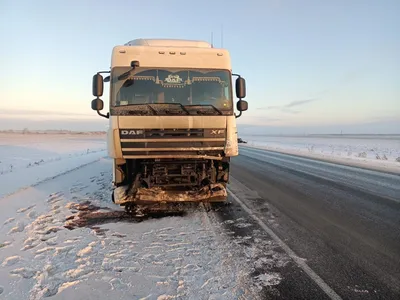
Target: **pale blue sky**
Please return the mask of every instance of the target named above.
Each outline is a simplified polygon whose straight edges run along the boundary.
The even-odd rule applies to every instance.
[[[392,127],[400,123],[400,1],[345,0],[333,1],[314,0],[230,1],[139,1],[58,1],[21,1],[1,0],[0,5],[0,53],[1,65],[0,114],[2,118],[17,120],[22,117],[37,120],[59,120],[59,124],[94,121],[102,129],[105,123],[90,109],[92,76],[96,71],[109,69],[112,46],[137,38],[176,38],[209,40],[213,30],[215,46],[220,46],[220,27],[224,27],[224,45],[231,53],[234,72],[242,74],[247,80],[247,99],[250,108],[237,122],[241,125],[267,125],[271,128],[281,127],[318,129],[328,125],[335,130],[368,123],[368,132],[373,131],[370,124],[375,122],[380,131],[400,132]]]

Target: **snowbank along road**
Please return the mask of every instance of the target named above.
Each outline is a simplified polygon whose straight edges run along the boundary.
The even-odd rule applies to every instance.
[[[400,135],[333,135],[285,136],[252,135],[248,136],[241,136],[249,143],[245,146],[284,153],[298,155],[333,162],[374,169],[385,172],[392,172],[400,174]]]
[[[229,190],[231,205],[207,213],[201,206],[191,208],[184,214],[135,219],[127,216],[122,209],[110,203],[111,162],[102,147],[96,149],[71,158],[60,167],[60,161],[49,162],[42,166],[45,176],[23,178],[23,173],[15,173],[15,179],[24,178],[24,186],[7,187],[1,177],[6,176],[12,183],[11,172],[0,175],[1,198],[0,283],[0,298],[8,299],[254,299],[397,299],[399,295],[399,239],[399,176],[340,166],[252,149],[241,149],[241,155],[234,160],[232,182]]]

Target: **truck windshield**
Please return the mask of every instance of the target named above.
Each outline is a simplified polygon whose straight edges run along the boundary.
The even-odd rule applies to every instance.
[[[138,68],[131,72],[129,78],[119,79],[117,78],[131,69],[128,67],[117,67],[112,70],[111,81],[111,106],[115,108],[122,107],[137,106],[141,104],[157,108],[169,104],[181,104],[181,106],[206,107],[212,111],[221,111],[225,114],[233,111],[232,99],[231,80],[230,72],[226,70],[184,69],[178,69]]]

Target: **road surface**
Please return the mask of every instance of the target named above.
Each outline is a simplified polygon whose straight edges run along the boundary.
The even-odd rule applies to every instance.
[[[239,208],[236,199],[240,199],[253,214],[279,237],[293,253],[303,259],[312,272],[310,277],[302,269],[299,273],[295,262],[284,271],[284,279],[278,287],[281,298],[327,299],[340,297],[344,299],[400,299],[400,176],[330,163],[257,149],[240,147],[240,156],[234,159],[232,165],[231,189],[233,207]],[[320,293],[321,289],[315,288],[318,281],[323,282],[328,292]],[[270,294],[266,293],[266,298],[275,298]],[[232,208],[226,214],[235,212]],[[329,296],[329,290],[335,292]]]

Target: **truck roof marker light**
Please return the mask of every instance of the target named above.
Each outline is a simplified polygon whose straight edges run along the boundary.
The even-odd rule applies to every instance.
[[[169,54],[174,55],[177,53],[174,51],[170,51]]]
[[[157,53],[161,54],[165,54],[165,51],[160,51]]]
[[[120,50],[119,49],[119,53],[126,53],[126,50],[122,50],[124,49]]]
[[[223,56],[223,53],[217,53],[217,56]]]
[[[181,55],[186,55],[186,52],[180,52]]]

